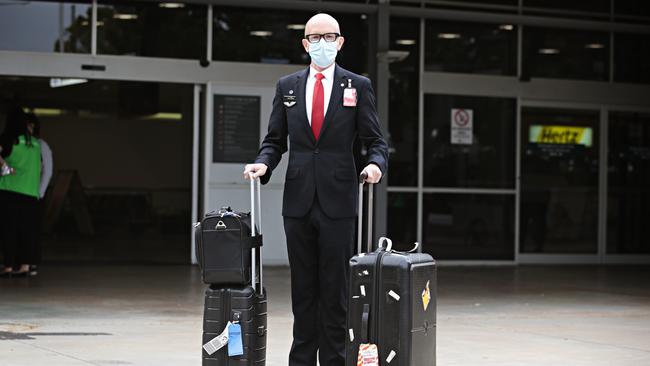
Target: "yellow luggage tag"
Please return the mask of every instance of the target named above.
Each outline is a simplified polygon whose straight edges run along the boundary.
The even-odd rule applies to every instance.
[[[360,344],[359,349],[357,366],[379,366],[379,358],[377,344],[366,343],[364,344]]]
[[[430,286],[430,281],[427,281],[425,288],[422,292],[422,302],[424,310],[425,311],[426,311],[429,305],[431,299]]]

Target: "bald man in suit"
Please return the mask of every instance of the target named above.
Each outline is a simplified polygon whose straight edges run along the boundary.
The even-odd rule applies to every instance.
[[[368,164],[363,168],[368,183],[378,183],[387,170],[388,148],[381,131],[376,110],[374,92],[369,79],[346,70],[335,63],[336,54],[345,43],[337,21],[328,14],[317,14],[307,22],[302,45],[311,58],[311,65],[304,70],[283,77],[278,81],[268,131],[254,164],[245,165],[244,174],[245,179],[260,177],[262,184],[266,184],[283,155],[288,149],[287,138],[290,142],[289,161],[286,177],[282,210],[291,271],[292,312],[294,316],[293,341],[289,357],[289,366],[316,366],[317,353],[320,366],[343,366],[345,362],[345,347],[348,286],[348,263],[354,252],[357,209],[357,175],[353,147],[355,140],[359,139],[366,147]]]

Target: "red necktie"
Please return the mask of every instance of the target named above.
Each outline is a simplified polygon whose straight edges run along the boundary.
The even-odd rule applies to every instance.
[[[323,122],[324,118],[324,92],[323,85],[321,81],[324,77],[323,73],[318,73],[314,76],[316,77],[316,81],[314,86],[311,116],[311,125],[314,136],[316,140],[318,140]]]

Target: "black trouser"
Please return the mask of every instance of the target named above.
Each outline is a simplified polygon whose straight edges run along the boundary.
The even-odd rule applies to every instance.
[[[315,366],[317,350],[320,366],[343,366],[345,362],[345,347],[349,260],[354,252],[355,218],[333,219],[325,216],[316,198],[310,212],[303,218],[284,218],[284,222],[291,272],[292,311],[294,316],[293,341],[289,357],[289,366]]]
[[[4,266],[16,268],[22,264],[37,264],[39,255],[38,250],[38,244],[40,232],[40,213],[38,199],[30,196],[4,190],[0,190],[0,234],[2,238],[4,257]]]

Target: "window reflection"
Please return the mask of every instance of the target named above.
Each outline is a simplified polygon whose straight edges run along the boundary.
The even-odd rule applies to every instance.
[[[524,27],[524,45],[523,60],[524,76],[531,77],[561,78],[605,81],[609,79],[609,34],[604,32],[594,32]]]
[[[393,247],[397,250],[411,250],[417,239],[417,193],[389,192],[388,197],[387,226],[387,232],[390,233],[390,237],[393,242]]]
[[[426,24],[426,37],[425,66],[426,71],[471,73],[505,75],[515,75],[517,60],[516,46],[517,42],[517,27],[511,24],[484,24],[453,22],[447,22],[435,20],[428,20]]]
[[[646,0],[615,0],[614,9],[616,15],[642,17],[650,17],[650,3]]]
[[[303,11],[222,7],[213,7],[213,60],[252,62],[283,64],[309,64],[310,60],[300,41],[304,36],[304,26],[307,21],[315,13],[308,11]],[[368,73],[367,51],[368,43],[368,17],[364,14],[337,14],[336,18],[341,28],[341,33],[345,38],[345,43],[337,58],[337,62],[345,68],[359,74]]]
[[[389,141],[391,149],[390,160],[389,185],[396,186],[413,186],[417,185],[418,169],[418,126],[419,86],[419,35],[420,23],[419,19],[397,18],[391,18],[390,49],[403,52],[404,59],[390,64],[389,97],[390,102],[389,115]]]
[[[206,51],[207,7],[202,5],[179,4],[183,6],[171,7],[163,3],[139,2],[107,2],[101,1],[98,7],[98,53],[107,54],[188,59],[196,59],[205,58]]]
[[[645,83],[650,83],[650,54],[650,36],[646,35],[622,34],[615,34],[614,47],[614,80],[618,82]]]
[[[522,109],[522,125],[520,138],[522,142],[521,163],[520,249],[525,253],[597,253],[598,197],[599,113],[589,111],[554,109],[532,108],[527,107]]]
[[[516,103],[514,99],[441,95],[427,94],[425,98],[424,129],[424,185],[428,187],[477,188],[495,188],[514,189],[515,163],[515,143]],[[472,120],[468,125],[467,136],[459,140],[454,125],[454,111],[462,111],[472,115]]]
[[[578,11],[596,13],[610,13],[610,0],[573,0],[569,1],[563,0],[523,0],[523,4],[525,8],[541,8],[559,10]]]
[[[477,195],[455,194],[426,194],[424,198],[423,231],[424,251],[431,254],[435,259],[455,259],[512,260],[514,255],[514,195]]]
[[[50,52],[85,53],[90,53],[90,29],[91,7],[90,2],[47,2],[0,0],[0,49],[4,50]]]
[[[608,154],[608,196],[607,209],[608,213],[607,226],[607,253],[650,253],[650,228],[647,224],[647,219],[650,215],[650,114],[646,114],[631,112],[611,112],[609,117]]]

